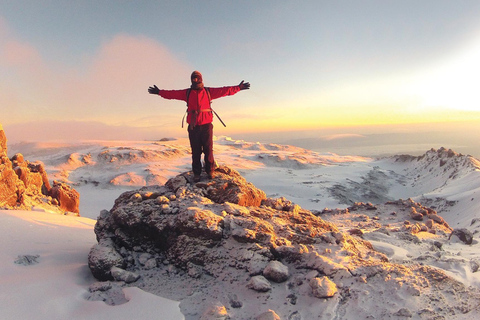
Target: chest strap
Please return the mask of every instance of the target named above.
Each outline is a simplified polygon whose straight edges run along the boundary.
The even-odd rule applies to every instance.
[[[187,110],[182,119],[182,128],[184,127],[184,123],[185,117],[187,114],[195,114],[199,112],[213,112],[214,114],[222,124],[225,128],[226,126],[226,125],[223,121],[213,109],[204,109],[200,110],[196,110],[190,111]],[[196,122],[196,119],[195,120]]]
[[[214,110],[212,109],[206,109],[194,110],[188,111],[188,110],[187,108],[187,113],[191,114],[192,113],[207,112],[211,112]]]

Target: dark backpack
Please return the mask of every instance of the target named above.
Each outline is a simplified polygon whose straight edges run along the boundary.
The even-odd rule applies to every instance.
[[[210,91],[208,87],[204,87],[205,91],[206,91],[209,102],[210,108],[208,109],[203,109],[199,110],[191,111],[191,113],[206,112],[213,112],[213,114],[217,117],[224,127],[226,127],[225,123],[222,120],[218,115],[211,107],[211,98]],[[189,113],[188,110],[188,106],[189,96],[191,92],[192,88],[188,88],[186,93],[187,107],[186,113],[184,115],[182,119],[182,129],[184,126],[184,122],[185,116]]]

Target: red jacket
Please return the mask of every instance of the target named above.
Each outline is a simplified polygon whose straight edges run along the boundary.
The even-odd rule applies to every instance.
[[[212,112],[194,112],[197,111],[210,109],[210,104],[207,93],[205,89],[197,90],[192,89],[189,95],[187,123],[192,124],[201,125],[211,123],[213,120],[213,116]],[[240,87],[238,86],[230,86],[215,88],[209,88],[211,100],[226,96],[233,95],[240,91]],[[181,90],[160,90],[159,95],[166,99],[181,100],[187,102],[187,89],[183,89]],[[196,121],[193,117],[197,117]]]

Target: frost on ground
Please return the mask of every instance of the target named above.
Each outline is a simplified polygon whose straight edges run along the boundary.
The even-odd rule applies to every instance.
[[[205,181],[192,185],[188,174],[179,174],[190,169],[191,158],[187,139],[163,139],[159,141],[93,141],[77,143],[23,143],[9,147],[13,155],[20,152],[27,158],[42,161],[49,176],[75,187],[81,193],[80,212],[83,217],[96,219],[101,209],[112,209],[101,213],[97,229],[107,230],[109,235],[97,244],[96,265],[104,264],[109,280],[95,281],[87,267],[87,255],[94,243],[93,220],[53,215],[37,211],[22,213],[22,223],[12,223],[11,213],[2,212],[2,230],[1,315],[10,318],[152,319],[170,307],[170,318],[181,319],[178,314],[178,302],[167,302],[163,297],[181,301],[180,306],[187,319],[241,318],[245,312],[261,319],[351,318],[393,318],[458,319],[478,317],[478,289],[480,285],[478,234],[480,227],[480,175],[479,164],[476,159],[444,149],[427,151],[422,157],[398,156],[380,159],[319,153],[290,146],[247,142],[221,137],[215,141],[216,161],[239,171],[244,178],[266,192],[264,203],[247,204],[248,192],[215,192],[229,189],[236,184],[224,183],[231,174],[221,175],[213,182]],[[51,220],[82,221],[87,228],[77,235],[67,226],[59,226]],[[37,265],[14,264],[19,257],[40,255]],[[225,200],[231,195],[238,195],[235,200]],[[19,305],[31,305],[34,312]],[[310,223],[319,223],[309,232]]]
[[[346,209],[328,210],[313,213],[283,198],[270,198],[229,167],[219,167],[215,179],[194,184],[190,173],[185,173],[169,180],[164,187],[147,187],[121,194],[110,211],[103,211],[95,227],[98,242],[89,254],[89,267],[96,278],[103,281],[90,286],[91,298],[114,303],[120,287],[136,286],[148,292],[181,302],[180,307],[186,319],[254,319],[269,312],[283,319],[305,319],[322,318],[353,319],[412,317],[423,319],[446,319],[479,316],[480,291],[457,280],[447,272],[423,263],[429,260],[439,265],[449,263],[448,244],[452,228],[433,210],[411,200],[392,201],[379,206],[359,202]],[[412,246],[419,246],[414,250],[401,250]]]

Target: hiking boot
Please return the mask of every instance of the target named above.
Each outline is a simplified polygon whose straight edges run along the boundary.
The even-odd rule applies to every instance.
[[[210,180],[214,178],[214,174],[212,171],[211,173],[207,173],[208,177]]]
[[[195,182],[199,182],[201,178],[201,176],[199,175],[194,175],[193,181]]]

